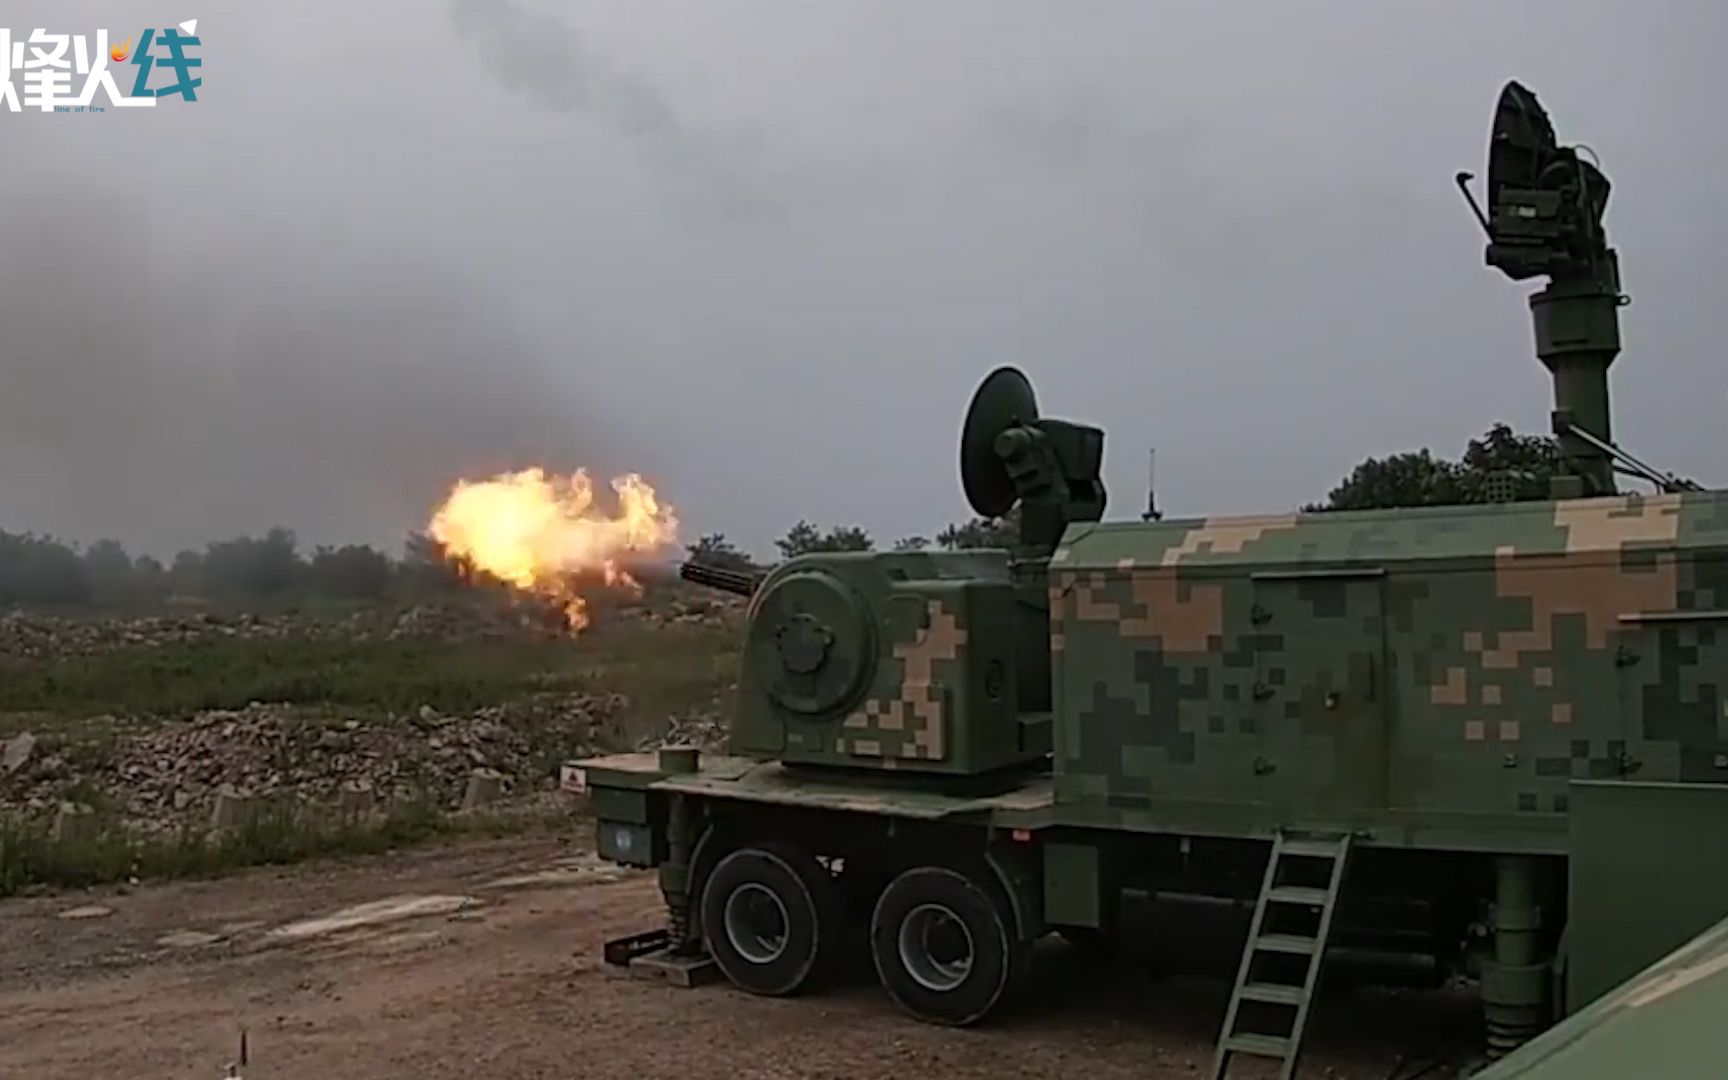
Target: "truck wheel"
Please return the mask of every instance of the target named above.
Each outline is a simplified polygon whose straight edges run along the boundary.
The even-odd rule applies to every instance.
[[[939,867],[919,867],[902,873],[889,884],[876,905],[871,922],[871,952],[880,981],[891,998],[906,1012],[923,1021],[958,1026],[974,1024],[993,1010],[1017,980],[1028,961],[1027,950],[1017,939],[1011,911],[996,891],[958,871]]]
[[[739,848],[722,858],[710,874],[700,896],[703,936],[711,955],[728,979],[746,991],[771,997],[799,993],[825,972],[839,934],[839,899],[832,879],[814,857],[800,850],[776,846]]]

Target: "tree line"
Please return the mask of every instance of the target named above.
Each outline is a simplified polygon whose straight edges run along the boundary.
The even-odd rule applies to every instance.
[[[933,538],[921,535],[904,537],[894,542],[891,548],[896,551],[924,550],[933,547],[943,550],[1010,546],[1018,541],[1018,507],[999,519],[974,518],[967,522],[950,524]],[[782,560],[814,552],[866,551],[876,550],[876,542],[866,529],[853,525],[831,526],[825,530],[802,518],[774,543]],[[729,541],[723,533],[706,534],[686,548],[692,559],[731,569],[758,569],[756,561]]]
[[[377,600],[396,589],[418,593],[461,587],[462,572],[428,536],[412,533],[398,558],[369,545],[320,546],[303,553],[293,530],[273,527],[261,536],[242,536],[208,543],[202,551],[182,550],[167,564],[148,554],[131,555],[119,541],[105,538],[84,549],[48,536],[0,532],[0,605],[85,606],[125,608],[153,606],[173,597],[253,601],[309,596],[358,601]]]
[[[0,607],[23,605],[50,607],[149,608],[175,598],[227,602],[279,601],[313,597],[347,601],[378,601],[389,596],[412,597],[458,591],[481,579],[426,534],[410,533],[400,556],[367,544],[320,546],[304,552],[294,531],[278,526],[259,536],[241,536],[209,543],[201,550],[182,550],[167,564],[148,554],[133,555],[117,540],[103,539],[83,549],[53,537],[0,531]],[[863,528],[842,526],[822,530],[802,520],[776,543],[781,559],[816,551],[871,550],[875,542]],[[975,520],[948,526],[933,539],[912,536],[897,543],[896,549],[1007,546],[1016,532],[1014,516],[1000,521]],[[687,546],[690,557],[737,569],[755,567],[755,560],[732,545],[722,534],[711,534]]]
[[[1566,473],[1565,463],[1557,440],[1550,436],[1520,435],[1503,423],[1496,423],[1480,438],[1469,440],[1461,457],[1455,461],[1437,457],[1425,449],[1364,460],[1330,492],[1325,502],[1302,507],[1306,511],[1378,509],[1547,499],[1551,480]]]
[[[1429,448],[1364,459],[1320,501],[1301,506],[1303,512],[1406,508],[1548,498],[1550,479],[1565,473],[1564,459],[1554,437],[1517,434],[1505,423],[1495,423],[1479,438],[1469,440],[1457,461],[1437,456]],[[933,538],[917,534],[893,542],[892,550],[957,549],[1012,546],[1018,535],[1017,508],[1002,519],[976,519],[947,527]],[[802,519],[775,543],[782,559],[811,552],[873,550],[876,542],[861,526],[834,526],[824,530]],[[688,547],[691,557],[731,568],[751,568],[753,560],[733,546],[723,534],[709,534]]]
[[[132,556],[117,540],[102,540],[83,550],[50,537],[0,532],[0,605],[146,607],[177,597],[248,602],[313,596],[352,601],[375,601],[390,595],[420,595],[461,589],[471,578],[428,535],[411,533],[398,557],[368,545],[320,546],[303,553],[293,530],[276,527],[257,537],[239,537],[208,543],[202,551],[182,551],[167,565],[149,555]],[[1550,478],[1563,472],[1563,460],[1554,438],[1518,434],[1498,423],[1480,438],[1470,440],[1458,461],[1437,457],[1426,449],[1364,460],[1319,502],[1301,509],[1319,511],[1447,505],[1501,499],[1545,499]],[[913,535],[891,542],[892,550],[947,550],[1012,546],[1019,530],[1016,510],[999,519],[977,518],[949,525],[933,536]],[[801,519],[774,543],[781,559],[813,552],[874,550],[877,542],[865,528],[854,525],[822,527]],[[700,537],[687,548],[690,557],[730,568],[757,568],[756,561],[718,532]]]

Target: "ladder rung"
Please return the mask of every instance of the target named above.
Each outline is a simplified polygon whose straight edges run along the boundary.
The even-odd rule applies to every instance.
[[[1227,1037],[1223,1043],[1225,1049],[1234,1052],[1243,1052],[1281,1060],[1287,1056],[1289,1048],[1289,1039],[1284,1037],[1259,1034],[1238,1034]]]
[[[1296,954],[1313,954],[1318,944],[1315,938],[1288,934],[1262,934],[1254,941],[1255,948],[1260,950]]]
[[[1299,1006],[1307,995],[1300,986],[1283,985],[1270,983],[1247,983],[1240,989],[1239,996],[1244,999],[1273,1004]]]
[[[1320,830],[1294,835],[1277,832],[1266,865],[1249,935],[1225,1016],[1210,1075],[1211,1080],[1219,1080],[1226,1074],[1232,1053],[1244,1053],[1282,1061],[1282,1076],[1294,1071],[1323,959],[1353,836],[1349,831]],[[1255,954],[1271,952],[1307,957],[1305,978],[1296,983],[1284,981],[1249,981]],[[1270,904],[1297,905],[1320,909],[1318,931],[1262,933]],[[1285,857],[1321,860],[1331,863],[1327,886],[1278,884],[1281,862]],[[1244,1001],[1283,1006],[1294,1010],[1285,1015],[1289,1031],[1282,1035],[1263,1030],[1272,1024],[1270,1015],[1251,1026],[1262,1030],[1238,1031]]]
[[[1277,886],[1268,893],[1268,899],[1274,902],[1320,907],[1324,907],[1329,895],[1326,889],[1295,886]]]
[[[1343,851],[1343,841],[1312,838],[1284,840],[1280,847],[1280,854],[1315,858],[1336,859]]]

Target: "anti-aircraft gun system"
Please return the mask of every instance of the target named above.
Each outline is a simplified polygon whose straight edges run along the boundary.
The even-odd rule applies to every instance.
[[[1105,499],[1101,481],[1102,431],[1040,416],[1031,386],[1020,372],[1005,367],[984,380],[968,411],[960,450],[963,484],[977,512],[994,518],[1021,504],[1021,541],[1008,558],[998,551],[833,554],[789,560],[755,587],[730,747],[739,754],[772,756],[784,765],[814,769],[894,768],[900,772],[965,780],[1018,764],[1045,760],[1051,747],[1048,560],[1068,524],[1101,518]]]
[[[1546,499],[1413,509],[1106,522],[1100,429],[1041,417],[1029,381],[1014,368],[989,374],[962,422],[959,473],[969,503],[988,518],[1019,508],[1020,536],[1008,549],[804,554],[758,576],[687,564],[685,579],[750,597],[740,688],[725,754],[679,747],[581,762],[605,858],[658,870],[669,926],[649,938],[609,943],[612,958],[675,965],[713,962],[739,988],[778,996],[812,989],[861,941],[886,992],[914,1018],[953,1025],[982,1021],[1025,979],[1031,943],[1052,932],[1109,944],[1120,930],[1123,896],[1203,897],[1238,905],[1247,923],[1211,1076],[1224,1076],[1238,1056],[1273,1058],[1292,1077],[1324,962],[1347,953],[1417,954],[1432,975],[1478,979],[1490,1056],[1516,1048],[1728,913],[1728,537],[1728,496],[1644,466],[1613,443],[1606,372],[1619,350],[1620,271],[1602,225],[1609,181],[1555,134],[1533,94],[1514,82],[1502,91],[1490,141],[1487,212],[1470,201],[1488,236],[1486,262],[1516,280],[1549,279],[1531,299],[1537,356],[1553,375],[1554,424],[1569,470]],[[1644,477],[1654,493],[1619,492],[1616,473]]]

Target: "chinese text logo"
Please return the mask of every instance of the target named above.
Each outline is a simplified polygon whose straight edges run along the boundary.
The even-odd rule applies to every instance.
[[[93,50],[88,35],[51,34],[39,27],[24,37],[0,26],[0,106],[13,113],[29,109],[44,112],[102,112],[107,105],[118,107],[150,107],[163,98],[176,97],[189,102],[196,101],[203,61],[190,52],[202,43],[196,35],[197,19],[164,29],[147,28],[134,38],[113,40],[108,29],[96,31]],[[96,103],[99,91],[106,97],[106,105]],[[121,84],[129,79],[130,87],[123,94]],[[129,65],[135,70],[126,73],[121,65]]]

